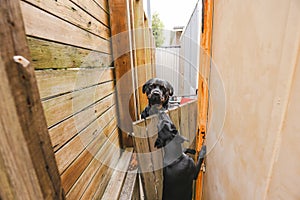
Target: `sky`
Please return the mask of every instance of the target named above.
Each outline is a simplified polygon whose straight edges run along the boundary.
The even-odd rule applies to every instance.
[[[158,13],[161,20],[164,23],[165,29],[169,30],[173,30],[174,25],[175,26],[184,26],[187,24],[190,17],[196,5],[198,0],[150,0],[151,4],[151,11],[152,15],[156,12]]]

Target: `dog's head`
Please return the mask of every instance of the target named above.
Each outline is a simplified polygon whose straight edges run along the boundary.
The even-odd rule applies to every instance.
[[[156,105],[161,105],[165,108],[167,109],[168,107],[169,97],[173,95],[173,91],[174,91],[172,86],[168,81],[157,78],[154,78],[149,80],[143,85],[142,92],[145,93],[146,93],[148,100],[149,106]]]

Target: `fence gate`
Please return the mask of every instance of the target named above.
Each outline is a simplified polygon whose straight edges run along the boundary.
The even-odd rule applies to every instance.
[[[154,143],[157,137],[158,132],[157,128],[158,120],[158,115],[153,115],[144,120],[137,121],[133,123],[134,139],[134,143],[137,155],[139,162],[139,166],[142,179],[142,184],[144,191],[145,199],[152,200],[162,200],[163,173],[162,169],[163,167],[163,163],[162,158],[163,154],[162,150],[154,147]],[[171,119],[175,125],[179,132],[179,134],[189,139],[189,141],[183,144],[184,147],[195,148],[195,141],[197,122],[197,102],[198,101],[194,100],[187,103],[174,108],[167,111]]]

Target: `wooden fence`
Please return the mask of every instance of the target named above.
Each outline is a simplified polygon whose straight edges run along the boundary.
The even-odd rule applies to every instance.
[[[157,133],[158,115],[153,115],[155,116],[151,116],[145,120],[138,121],[133,124],[135,148],[138,156],[140,170],[141,170],[142,183],[146,199],[154,199],[158,200],[162,199],[162,187],[163,175],[162,170],[163,166],[162,161],[162,150],[154,148],[154,143],[157,137]],[[180,134],[190,140],[182,145],[185,147],[195,148],[195,142],[197,122],[197,102],[198,101],[194,100],[179,106],[175,108],[168,110],[168,114],[178,130]]]
[[[92,0],[62,0],[58,1],[48,0],[14,0],[1,3],[2,16],[1,25],[9,28],[0,32],[1,39],[19,36],[24,38],[20,46],[15,42],[14,46],[8,42],[1,49],[1,55],[7,62],[1,62],[1,75],[13,80],[6,82],[8,86],[1,91],[8,98],[7,91],[12,92],[7,88],[14,88],[14,83],[19,81],[11,77],[18,76],[24,81],[30,78],[30,88],[25,91],[21,87],[16,89],[14,93],[32,92],[25,101],[17,99],[21,104],[8,109],[15,109],[19,106],[24,109],[21,116],[30,111],[30,115],[35,117],[24,123],[31,125],[29,132],[22,144],[27,144],[30,151],[27,160],[19,155],[8,154],[3,156],[3,150],[7,150],[12,143],[2,140],[0,159],[0,176],[5,175],[5,183],[0,182],[0,199],[6,199],[5,192],[17,191],[15,198],[22,198],[22,191],[30,197],[51,195],[69,199],[99,199],[105,192],[104,198],[110,199],[113,193],[117,199],[124,181],[117,178],[125,177],[127,168],[132,154],[132,150],[125,154],[122,148],[127,138],[121,137],[119,128],[121,122],[128,121],[132,123],[130,118],[124,120],[123,113],[116,105],[122,101],[121,91],[126,91],[126,84],[115,93],[116,82],[129,70],[134,68],[131,79],[136,84],[142,85],[145,81],[155,75],[154,67],[153,37],[143,10],[143,1],[139,0],[124,1]],[[15,182],[13,175],[21,173],[20,169],[7,167],[11,164],[26,162],[32,162],[36,170],[44,169],[32,178],[36,179],[27,185],[23,181],[18,185],[10,186],[9,182]],[[13,62],[11,54],[26,51],[23,55],[29,59],[33,68],[30,77],[19,75],[23,71],[10,68],[15,75],[5,71],[10,62]],[[115,43],[111,40],[112,32],[117,33],[124,24],[117,20],[124,20],[131,23],[124,25],[130,29],[144,29],[140,36],[137,32],[132,33],[129,43]],[[31,104],[31,95],[35,97],[34,102],[42,103],[42,108],[37,112],[32,112],[27,104]],[[145,102],[144,96],[136,96],[136,102],[134,106],[137,114],[140,107],[144,107]],[[117,56],[113,53],[124,47],[134,46],[122,55]],[[11,51],[7,54],[7,45],[13,48],[21,48],[25,51]],[[45,174],[41,172],[47,172],[51,180],[37,176]],[[130,90],[137,94],[140,89],[134,85]],[[112,11],[118,11],[118,5],[122,5],[121,13]],[[25,40],[24,26],[30,55]],[[116,189],[114,185],[117,181],[120,187]],[[49,186],[53,186],[56,191],[50,191]],[[35,125],[44,131],[36,131]],[[40,186],[41,192],[33,192]],[[39,138],[33,142],[30,137]],[[145,64],[146,68],[136,68]],[[5,159],[11,159],[9,164]],[[34,103],[34,107],[41,104]],[[37,187],[36,181],[41,183]],[[50,137],[47,143],[48,132]],[[0,109],[5,113],[6,109]]]
[[[70,1],[66,0],[59,1],[45,0],[21,0],[21,6],[28,42],[37,79],[38,85],[57,164],[65,194],[68,199],[90,199],[102,195],[113,171],[108,164],[115,165],[120,153],[111,151],[109,143],[120,149],[117,125],[114,84],[114,80],[110,39],[110,28],[108,2],[104,0],[74,0]],[[113,158],[106,161],[106,165],[101,162],[103,156]]]

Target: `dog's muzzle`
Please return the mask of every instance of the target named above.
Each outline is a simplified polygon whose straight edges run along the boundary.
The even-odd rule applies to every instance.
[[[161,103],[165,100],[164,99],[162,91],[157,88],[155,88],[155,90],[154,88],[148,96],[149,101],[151,105],[159,104],[163,104]]]

